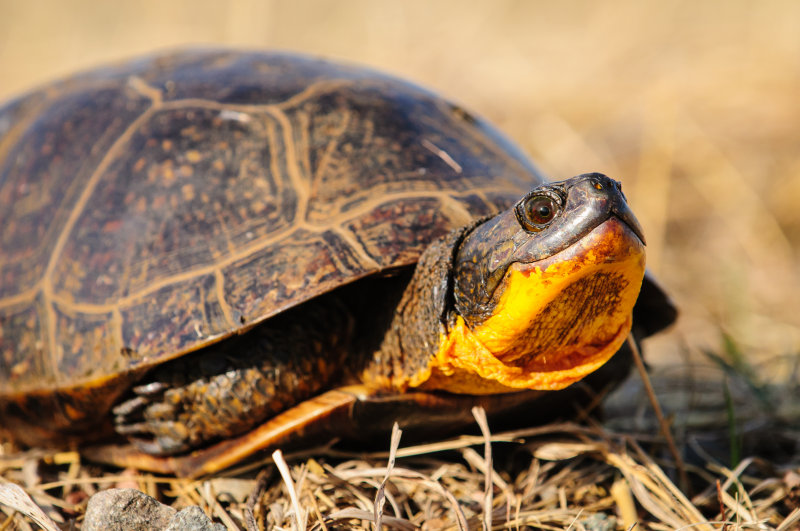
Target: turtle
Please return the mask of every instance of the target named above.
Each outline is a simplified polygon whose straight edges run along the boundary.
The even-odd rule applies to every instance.
[[[295,53],[193,48],[150,55],[80,73],[9,101],[0,114],[0,434],[21,445],[77,445],[91,458],[182,475],[212,474],[259,450],[323,436],[372,434],[392,424],[437,431],[471,422],[471,405],[533,423],[567,402],[580,389],[596,392],[627,374],[625,339],[632,333],[637,341],[670,325],[676,309],[645,268],[645,237],[617,181],[597,172],[551,182],[519,148],[485,120],[429,90],[372,69]]]

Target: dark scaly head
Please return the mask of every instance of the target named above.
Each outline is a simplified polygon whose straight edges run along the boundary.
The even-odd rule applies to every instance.
[[[618,350],[631,329],[632,313],[645,271],[644,239],[641,228],[626,201],[618,182],[595,172],[535,188],[512,208],[479,225],[464,238],[458,250],[453,269],[455,315],[428,373],[416,384],[426,388],[476,394],[525,389],[551,390],[566,387],[600,367]]]

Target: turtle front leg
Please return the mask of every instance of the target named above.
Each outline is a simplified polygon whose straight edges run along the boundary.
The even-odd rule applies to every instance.
[[[345,306],[334,298],[328,297],[304,304],[241,335],[199,352],[181,357],[158,368],[147,376],[140,385],[133,388],[134,396],[114,408],[116,430],[144,452],[156,455],[170,455],[195,449],[212,441],[244,433],[259,423],[323,390],[340,377],[340,370],[352,340],[353,320]]]

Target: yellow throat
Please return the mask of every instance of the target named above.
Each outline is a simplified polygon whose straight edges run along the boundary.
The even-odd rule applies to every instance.
[[[620,348],[632,326],[632,310],[638,296],[645,270],[644,245],[624,223],[612,217],[570,247],[546,259],[530,264],[515,263],[510,267],[495,294],[496,303],[492,315],[471,330],[460,315],[448,333],[441,335],[438,350],[427,369],[413,376],[408,383],[412,387],[443,390],[458,393],[485,394],[525,389],[546,390],[561,389],[581,379],[600,367]]]

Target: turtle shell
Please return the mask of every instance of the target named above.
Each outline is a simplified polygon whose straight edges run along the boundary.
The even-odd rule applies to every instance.
[[[502,210],[543,180],[528,160],[498,132],[458,106],[412,84],[373,71],[296,55],[226,51],[195,51],[156,56],[84,73],[14,100],[0,110],[0,404],[41,397],[43,407],[61,407],[65,423],[85,415],[91,402],[111,403],[143,370],[228,337],[299,303],[366,276],[413,264],[431,240],[476,218]]]

